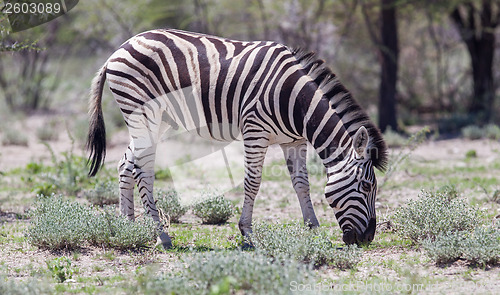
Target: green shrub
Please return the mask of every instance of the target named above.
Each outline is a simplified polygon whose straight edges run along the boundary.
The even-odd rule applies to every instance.
[[[500,127],[494,124],[489,124],[484,127],[484,132],[486,137],[493,140],[500,140]]]
[[[256,223],[252,225],[253,232],[250,236],[249,242],[253,244],[258,252],[262,253],[270,257],[278,259],[284,259],[289,258],[306,263],[311,263],[316,266],[327,265],[332,265],[341,268],[353,268],[359,261],[362,255],[361,250],[356,246],[348,246],[341,250],[336,249],[333,245],[330,238],[325,231],[320,228],[312,229],[297,222],[292,224],[280,224]]]
[[[119,197],[120,195],[118,183],[114,181],[108,181],[106,182],[99,182],[95,185],[94,189],[91,189],[84,191],[84,195],[90,203],[99,206],[117,204],[119,203]]]
[[[476,227],[481,221],[481,213],[476,209],[469,206],[463,199],[458,198],[448,191],[434,193],[422,192],[417,200],[411,201],[404,207],[398,208],[395,213],[392,221],[396,231],[401,237],[410,239],[415,243],[427,239],[433,240],[438,236],[444,233],[466,231],[470,231]]]
[[[483,266],[487,264],[494,265],[500,262],[500,229],[498,227],[490,226],[488,227],[477,227],[473,233],[466,239],[462,242],[461,246],[463,253],[463,257],[472,264]]]
[[[50,289],[48,284],[46,282],[31,278],[25,281],[17,281],[9,278],[5,275],[3,273],[0,277],[0,294],[5,295],[31,295],[52,294],[55,292]]]
[[[422,240],[422,245],[428,257],[434,261],[439,264],[448,263],[455,261],[462,256],[462,250],[461,245],[466,235],[462,232],[450,232],[437,236],[434,240],[430,239]]]
[[[234,208],[230,201],[224,198],[223,194],[211,193],[206,193],[204,197],[192,206],[193,212],[197,217],[201,218],[203,223],[208,224],[221,224],[227,222],[234,214]]]
[[[484,134],[485,135],[484,131],[481,127],[474,125],[469,125],[469,126],[462,128],[461,132],[464,137],[471,140],[475,140],[483,138]]]
[[[152,278],[153,274],[143,273],[138,276],[137,288],[136,292],[142,294],[273,294],[289,294],[295,284],[315,284],[314,275],[308,266],[299,264],[293,260],[278,262],[258,253],[233,251],[229,252],[209,252],[194,255],[185,261],[186,266],[181,268],[180,272],[176,274],[171,272]]]
[[[155,180],[166,181],[172,180],[172,176],[170,170],[167,168],[163,169],[157,169],[155,172]]]
[[[152,218],[148,216],[138,219],[134,222],[130,221],[127,217],[120,215],[116,215],[115,210],[113,206],[106,206],[99,214],[95,215],[88,229],[89,233],[89,241],[91,244],[110,248],[114,248],[122,250],[127,249],[135,249],[145,247],[150,243],[155,241],[157,234],[156,229],[157,225]]]
[[[156,223],[149,217],[145,217],[134,222],[130,221],[125,217],[116,215],[113,208],[107,207],[101,211],[97,211],[93,207],[85,206],[76,202],[64,201],[61,197],[49,196],[51,197],[39,196],[34,208],[30,213],[32,220],[25,233],[29,243],[38,247],[52,250],[65,249],[72,249],[80,247],[86,242],[96,245],[120,249],[133,249],[145,246],[156,239]]]
[[[67,280],[72,278],[74,271],[71,264],[71,260],[69,258],[65,257],[59,257],[50,261],[46,261],[47,268],[50,273],[51,273],[53,278],[59,283],[63,283]]]
[[[384,140],[389,147],[401,147],[405,146],[408,142],[408,139],[397,132],[392,130],[393,129],[389,128],[383,133]]]
[[[158,208],[162,210],[164,214],[168,217],[170,222],[174,223],[178,223],[180,217],[184,215],[187,211],[189,207],[180,204],[179,197],[178,193],[174,190],[170,190],[166,191],[159,191],[156,198],[157,202],[156,204]]]
[[[42,141],[55,141],[57,140],[59,136],[59,132],[55,129],[55,126],[43,126],[38,128],[37,127],[36,134],[37,138]]]
[[[439,236],[434,240],[429,239],[422,241],[422,245],[428,256],[434,261],[439,264],[452,262],[460,258],[464,258],[471,264],[480,266],[493,265],[497,264],[500,260],[500,233],[499,228],[489,227],[478,227],[472,232],[451,232]]]
[[[93,216],[92,211],[87,207],[75,202],[65,201],[60,197],[39,195],[34,208],[30,213],[32,219],[29,227],[27,228],[26,235],[28,242],[37,247],[55,250],[66,248],[69,249],[80,247],[85,240],[89,237],[88,229]]]
[[[10,145],[21,146],[28,146],[28,139],[24,133],[14,129],[9,128],[4,131],[2,139],[2,145],[6,146]]]
[[[477,158],[477,154],[476,150],[472,149],[470,150],[468,150],[465,155],[466,158],[468,159]]]

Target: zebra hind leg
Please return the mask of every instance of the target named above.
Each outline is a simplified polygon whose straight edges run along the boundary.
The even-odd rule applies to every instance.
[[[135,182],[133,174],[134,164],[134,156],[129,145],[126,152],[123,157],[118,164],[119,184],[120,198],[119,203],[120,211],[121,215],[126,216],[128,219],[133,221],[135,219],[134,210],[134,192]]]
[[[310,190],[306,165],[307,147],[306,140],[296,143],[280,145],[283,151],[290,175],[293,186],[297,194],[305,224],[310,226],[311,228],[318,227],[319,223],[315,214],[312,202],[310,196]]]
[[[134,179],[137,184],[140,197],[146,214],[152,217],[158,226],[157,230],[159,235],[158,237],[165,250],[172,248],[172,242],[170,237],[164,231],[163,225],[160,219],[158,210],[153,196],[154,174],[154,162],[156,150],[156,146],[152,146],[150,147],[139,149],[135,147],[135,152],[133,173]]]

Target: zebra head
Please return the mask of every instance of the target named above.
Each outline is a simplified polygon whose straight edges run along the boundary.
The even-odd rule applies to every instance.
[[[345,157],[339,162],[327,169],[328,181],[326,185],[325,192],[326,199],[334,210],[338,222],[343,232],[343,241],[347,244],[359,244],[370,243],[374,237],[376,225],[375,200],[377,188],[377,182],[375,177],[372,159],[373,152],[369,134],[366,128],[362,126],[358,130],[353,137],[344,153]]]

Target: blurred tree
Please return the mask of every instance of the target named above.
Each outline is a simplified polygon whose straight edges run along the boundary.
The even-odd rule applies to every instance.
[[[374,30],[375,25],[370,20],[368,13],[368,9],[366,1],[362,1],[362,9],[367,28],[373,43],[377,46],[380,57],[380,79],[379,90],[378,119],[379,127],[383,133],[388,128],[394,130],[398,130],[396,107],[396,87],[398,79],[398,60],[399,52],[397,19],[396,12],[398,0],[380,0],[380,36]]]
[[[389,127],[393,130],[398,130],[396,108],[396,86],[398,78],[398,58],[399,54],[398,33],[396,15],[396,4],[397,0],[381,0],[381,41],[380,45],[381,65],[381,70],[379,94],[379,127],[383,133]]]
[[[473,96],[467,110],[480,121],[488,122],[491,118],[495,94],[495,84],[493,80],[493,63],[495,48],[495,30],[500,21],[500,0],[482,0],[480,1],[465,1],[456,5],[453,9],[450,15],[457,28],[464,43],[465,43],[471,59],[474,88]]]

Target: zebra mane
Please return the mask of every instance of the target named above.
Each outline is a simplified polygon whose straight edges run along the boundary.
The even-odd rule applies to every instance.
[[[295,49],[291,52],[302,66],[304,70],[314,81],[323,92],[327,98],[329,98],[331,107],[335,109],[351,138],[361,126],[365,126],[371,139],[371,146],[369,146],[370,155],[373,165],[378,169],[382,171],[386,170],[388,161],[387,148],[380,131],[372,122],[366,113],[354,99],[346,88],[342,84],[337,77],[325,63],[323,60],[317,58],[315,52],[308,52],[301,49]]]

